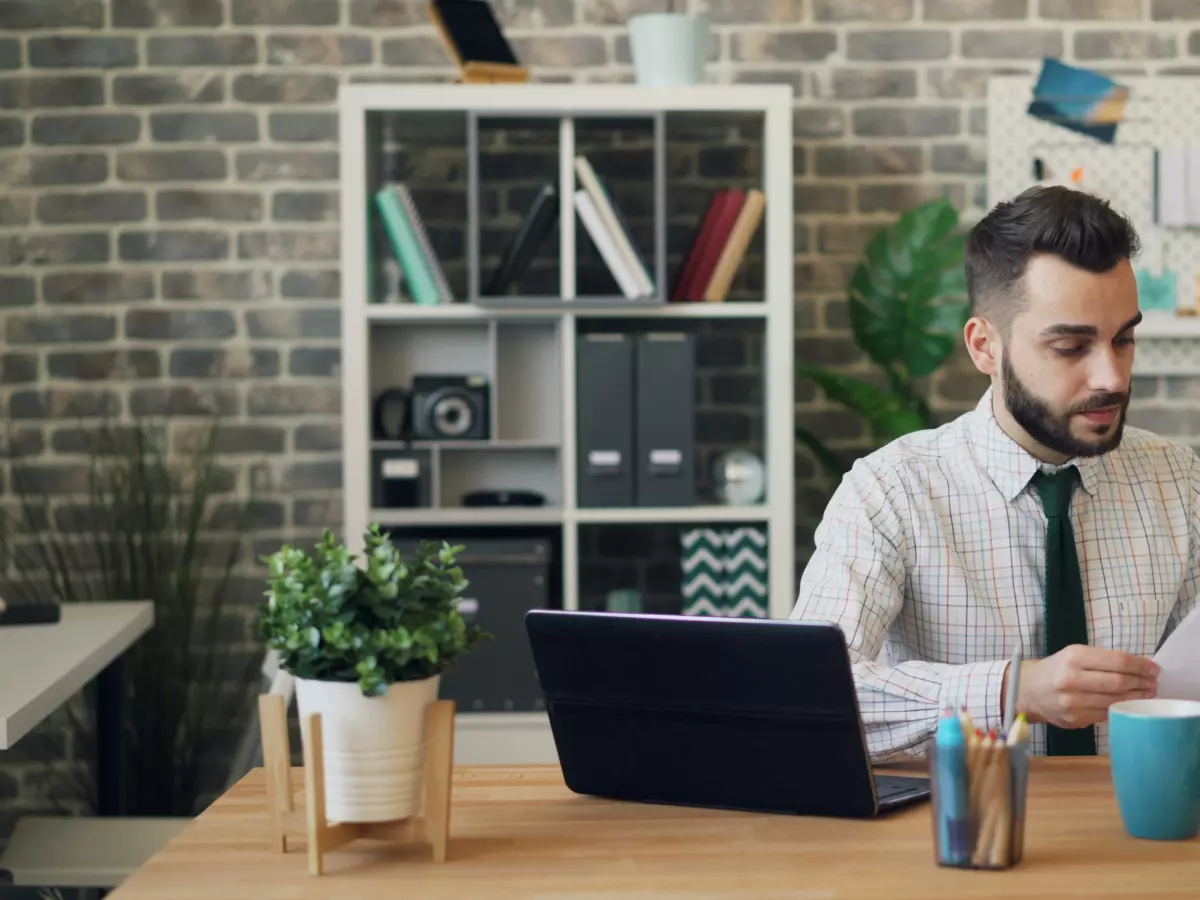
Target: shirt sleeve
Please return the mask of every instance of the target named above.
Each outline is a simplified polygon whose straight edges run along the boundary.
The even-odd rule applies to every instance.
[[[1177,599],[1162,636],[1163,640],[1193,611],[1200,605],[1200,459],[1194,454],[1189,453],[1188,477],[1186,485],[1187,495],[1190,502],[1189,554],[1187,565]]]
[[[903,488],[897,479],[882,480],[859,459],[838,486],[815,533],[815,551],[801,577],[798,599],[790,619],[837,624],[845,634],[869,753],[876,762],[922,754],[944,708],[967,709],[976,725],[985,730],[1002,726],[1001,693],[1008,660],[984,661],[958,665],[908,660],[891,666],[882,656],[888,632],[905,602],[907,505]]]

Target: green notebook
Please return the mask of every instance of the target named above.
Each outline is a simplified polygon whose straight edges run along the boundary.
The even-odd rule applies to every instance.
[[[375,193],[374,198],[394,252],[404,272],[405,279],[414,303],[421,305],[435,305],[439,303],[439,292],[426,265],[412,226],[402,208],[396,193],[388,186]]]

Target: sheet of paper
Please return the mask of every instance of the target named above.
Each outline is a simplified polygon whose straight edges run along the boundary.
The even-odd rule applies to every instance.
[[[1160,667],[1157,697],[1165,699],[1183,699],[1200,701],[1200,609],[1192,611],[1176,628],[1158,650],[1153,659]]]

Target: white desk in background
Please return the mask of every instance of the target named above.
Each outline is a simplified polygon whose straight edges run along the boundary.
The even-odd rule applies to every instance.
[[[64,603],[60,623],[50,624],[13,625],[0,627],[0,751],[12,746],[92,680],[98,677],[97,719],[99,803],[101,815],[116,812],[113,807],[119,803],[119,780],[115,768],[120,758],[120,656],[154,625],[154,607],[151,601]]]

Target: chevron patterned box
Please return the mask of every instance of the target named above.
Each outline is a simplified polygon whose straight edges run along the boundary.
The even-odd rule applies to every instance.
[[[735,617],[768,617],[767,536],[763,529],[752,527],[739,527],[724,529],[693,529],[681,533],[682,594],[684,599],[683,614]]]

